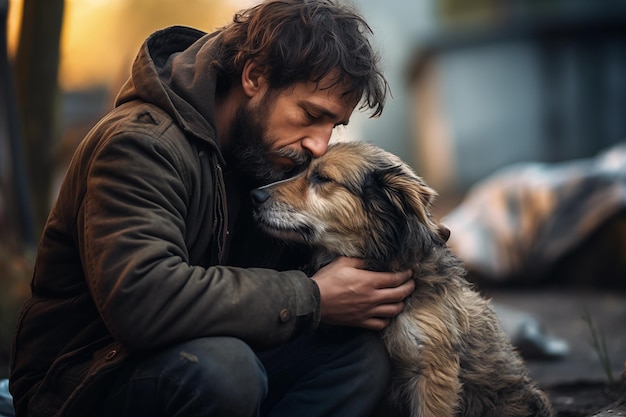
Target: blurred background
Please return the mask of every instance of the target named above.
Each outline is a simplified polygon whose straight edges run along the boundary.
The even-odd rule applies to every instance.
[[[372,142],[402,157],[440,193],[436,216],[443,217],[460,204],[474,186],[503,168],[528,161],[550,164],[590,158],[626,140],[626,2],[617,0],[354,0],[372,27],[392,94],[381,118],[373,120],[357,113],[340,136]],[[138,47],[152,31],[171,25],[188,25],[209,31],[229,22],[234,12],[258,2],[249,0],[21,0],[0,0],[3,24],[0,120],[0,367],[6,358],[17,305],[27,295],[29,278],[38,237],[64,171],[76,145],[99,118],[111,108],[115,94],[125,80]],[[606,244],[619,263],[626,259],[625,222],[620,220]],[[623,219],[624,193],[616,198]],[[626,280],[619,269],[620,286]],[[624,171],[619,179],[623,193]]]

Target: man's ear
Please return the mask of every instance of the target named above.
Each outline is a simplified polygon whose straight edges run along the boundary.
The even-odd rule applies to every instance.
[[[267,83],[264,72],[262,67],[258,65],[252,60],[248,60],[244,65],[241,77],[241,82],[244,93],[251,98],[261,91],[265,89],[267,85]]]

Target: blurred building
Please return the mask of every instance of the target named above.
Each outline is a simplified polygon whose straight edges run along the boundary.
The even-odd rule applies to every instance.
[[[366,114],[355,114],[342,137],[363,139],[388,149],[408,162],[442,194],[460,194],[477,181],[501,167],[520,161],[556,161],[593,155],[599,150],[626,138],[626,1],[616,0],[352,0],[361,10],[373,29],[376,46],[382,53],[383,67],[391,87],[392,95],[380,120],[369,120]],[[66,91],[63,106],[64,139],[56,151],[58,170],[53,181],[58,182],[75,146],[89,128],[110,107],[114,93],[97,86],[88,91]],[[127,74],[114,70],[116,87]]]
[[[381,48],[393,96],[379,121],[370,121],[362,117],[356,119],[351,134],[384,147],[409,161],[429,183],[444,193],[463,192],[474,183],[500,167],[521,161],[558,161],[592,155],[614,143],[626,140],[626,2],[607,0],[476,0],[470,1],[438,0],[358,0],[358,5],[371,23]]]

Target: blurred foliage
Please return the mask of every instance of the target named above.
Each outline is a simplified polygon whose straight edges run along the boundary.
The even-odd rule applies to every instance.
[[[0,243],[0,378],[8,376],[8,365],[9,361],[13,335],[18,314],[22,304],[30,294],[30,290],[29,286],[32,273],[33,261],[33,257],[3,243]]]

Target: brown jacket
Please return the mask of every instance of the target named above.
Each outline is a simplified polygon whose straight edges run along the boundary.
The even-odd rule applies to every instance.
[[[32,296],[24,305],[18,322],[11,366],[11,388],[18,416],[90,416],[100,394],[107,385],[106,378],[126,356],[199,337],[223,334],[239,338],[258,349],[274,346],[316,328],[319,320],[319,292],[313,281],[295,269],[298,260],[252,228],[247,195],[249,187],[224,166],[213,126],[215,77],[210,64],[221,39],[219,33],[208,35],[189,28],[175,27],[158,32],[146,41],[134,63],[131,77],[120,93],[114,110],[95,126],[78,148],[51,212],[41,240],[32,283]]]

